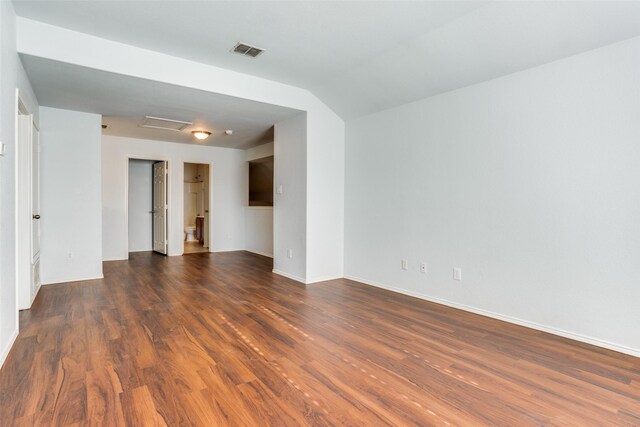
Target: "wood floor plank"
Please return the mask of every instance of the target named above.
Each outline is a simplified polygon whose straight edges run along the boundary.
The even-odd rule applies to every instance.
[[[70,426],[292,426],[377,425],[640,426],[640,359],[346,280],[335,280],[306,286],[272,273],[272,260],[243,251],[220,254],[201,253],[182,257],[166,257],[151,253],[132,253],[130,260],[104,263],[105,279],[42,287],[31,310],[20,312],[21,332],[0,373],[0,426]]]
[[[257,422],[261,422],[265,425],[296,426],[306,425],[303,414],[294,412],[287,404],[274,406],[270,403],[278,398],[265,385],[258,380],[255,380],[238,386],[246,404]]]
[[[228,425],[233,426],[240,426],[244,425],[238,419],[230,417],[220,406],[217,401],[215,393],[210,393],[208,389],[193,392],[186,395],[185,403],[188,410],[189,423],[193,425],[212,426]],[[178,424],[170,424],[173,425],[180,425]]]
[[[52,418],[55,425],[71,425],[77,423],[82,423],[87,420],[86,411],[86,374],[85,365],[75,360],[71,357],[63,357],[58,366],[58,381],[54,388],[58,392],[54,402]]]
[[[189,418],[187,409],[184,405],[184,393],[176,393],[176,386],[172,376],[167,370],[165,366],[159,365],[154,367],[144,368],[143,373],[144,381],[154,401],[156,407],[159,413],[169,426],[189,425]]]
[[[144,427],[166,427],[167,425],[165,420],[157,410],[147,386],[143,386],[124,391],[121,395],[121,402],[127,424],[128,425]]]
[[[202,369],[198,372],[202,379],[207,384],[207,388],[201,391],[201,396],[208,396],[220,409],[220,413],[222,413],[230,425],[248,426],[257,425],[261,419],[255,418],[256,414],[252,412],[238,386],[246,382],[236,383],[233,378],[228,375],[228,369],[223,369],[221,365]],[[225,393],[219,393],[219,390],[225,390]],[[256,381],[255,378],[250,381]]]
[[[116,426],[125,424],[120,398],[122,391],[121,385],[117,376],[114,370],[111,366],[103,367],[87,372],[86,379],[87,409],[86,411],[88,424],[98,426],[110,425]]]

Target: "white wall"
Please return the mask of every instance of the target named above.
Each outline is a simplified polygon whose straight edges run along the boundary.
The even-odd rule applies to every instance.
[[[101,115],[92,114],[44,107],[40,107],[41,171],[41,275],[43,284],[47,284],[98,278],[102,277],[101,190]]]
[[[38,102],[32,90],[16,51],[16,18],[12,3],[2,1],[0,5],[0,142],[6,144],[6,154],[0,158],[0,365],[1,367],[18,332],[18,313],[16,293],[16,269],[15,248],[16,244],[15,223],[16,189],[15,170],[16,153],[15,136],[16,104],[15,89],[19,88],[23,101],[38,124]]]
[[[193,163],[188,163],[184,165],[184,173],[183,175],[185,182],[188,181],[190,182],[195,181],[198,174],[198,165]]]
[[[246,206],[245,211],[245,250],[269,257],[273,257],[273,207],[267,206]]]
[[[198,184],[192,184],[196,180],[198,165],[191,163],[184,164],[184,171],[183,178],[184,182],[183,189],[183,226],[195,226],[196,221],[197,199],[198,193],[200,189]]]
[[[640,180],[640,38],[634,39],[518,73],[351,121],[347,124],[346,227],[346,275],[358,280],[477,311],[634,354],[640,355],[640,285],[640,201],[638,187]],[[462,281],[452,281],[452,268],[463,268]],[[419,273],[420,261],[428,262],[428,275]],[[409,271],[401,271],[401,258],[409,261]]]
[[[247,174],[243,151],[233,149],[109,136],[104,135],[102,141],[103,189],[103,255],[105,260],[128,259],[126,201],[128,158],[167,160],[169,169],[169,212],[168,249],[169,255],[181,255],[183,251],[184,228],[183,215],[184,163],[209,163],[213,178],[213,187],[211,191],[211,217],[213,238],[212,252],[227,251],[244,249],[244,211],[247,195]]]
[[[267,206],[246,206],[245,211],[245,250],[266,256],[273,257],[273,207]],[[245,160],[248,162],[268,157],[274,156],[274,142],[270,142],[250,149],[245,150]]]
[[[344,121],[307,90],[228,70],[130,46],[26,19],[20,18],[18,22],[18,49],[22,53],[100,70],[153,80],[296,109],[306,113],[307,124],[303,136],[297,139],[302,148],[294,147],[290,157],[296,157],[303,151],[305,158],[295,160],[305,162],[302,177],[282,170],[281,176],[291,176],[295,181],[293,187],[304,181],[305,187],[302,191],[307,206],[290,211],[274,208],[274,217],[282,224],[295,223],[294,229],[283,225],[280,230],[282,242],[301,243],[306,247],[296,252],[293,260],[280,259],[284,254],[276,249],[274,256],[280,272],[305,282],[341,276],[343,272],[344,218]],[[285,163],[276,163],[274,168],[284,167]],[[86,52],[100,52],[94,56]],[[294,214],[305,216],[292,218]]]
[[[345,134],[344,122],[325,112],[307,116],[306,167],[306,193],[307,203],[306,212],[307,252],[306,283],[310,283],[344,277],[344,217],[345,147],[342,141]]]
[[[150,212],[153,208],[153,161],[147,160],[132,159],[129,163],[128,210],[128,219],[129,223],[128,232],[128,252],[145,251],[151,251],[153,247],[152,222],[152,215]]]
[[[306,133],[307,117],[305,113],[274,125],[274,198],[273,217],[274,237],[273,246],[274,256],[273,271],[302,282],[306,282],[307,257],[306,192],[307,160],[306,147]],[[278,186],[282,186],[282,194],[278,194],[277,190]],[[289,258],[287,254],[290,249],[294,257]]]
[[[274,155],[274,142],[270,142],[265,144],[245,150],[245,159],[247,162],[272,156]]]

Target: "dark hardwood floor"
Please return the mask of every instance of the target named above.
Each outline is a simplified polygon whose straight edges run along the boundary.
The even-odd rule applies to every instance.
[[[105,279],[43,287],[32,309],[21,313],[21,332],[0,374],[0,426],[78,425],[258,426],[317,425],[510,425],[640,425],[640,359],[348,281],[338,280],[305,286],[271,273],[271,259],[243,252],[166,257],[149,253],[132,254],[130,261],[105,262]]]

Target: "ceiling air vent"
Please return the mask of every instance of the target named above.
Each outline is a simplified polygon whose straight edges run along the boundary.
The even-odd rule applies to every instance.
[[[177,131],[180,131],[193,123],[188,122],[149,116],[145,116],[145,117],[140,124],[140,127],[158,129]]]
[[[251,57],[255,58],[264,52],[264,49],[259,48],[254,46],[252,46],[239,42],[233,48],[232,52]]]

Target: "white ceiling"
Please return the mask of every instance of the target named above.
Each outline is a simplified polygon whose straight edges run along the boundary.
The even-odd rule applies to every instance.
[[[110,1],[35,1],[13,0],[18,15],[105,38],[309,89],[345,119],[355,117],[522,70],[632,37],[640,35],[640,1],[509,1],[495,2],[473,1],[254,1],[142,1],[132,2]],[[259,58],[252,59],[228,52],[238,40],[267,49]]]
[[[273,140],[272,125],[301,111],[147,80],[100,71],[45,59],[22,55],[22,61],[40,105],[99,114],[103,114],[103,124],[109,125],[104,134],[137,138],[188,143],[195,143],[190,131],[200,129],[213,132],[208,139],[197,144],[243,149],[250,148]],[[180,132],[138,127],[145,115],[191,122],[194,124]],[[224,134],[225,129],[234,130],[231,136]]]

